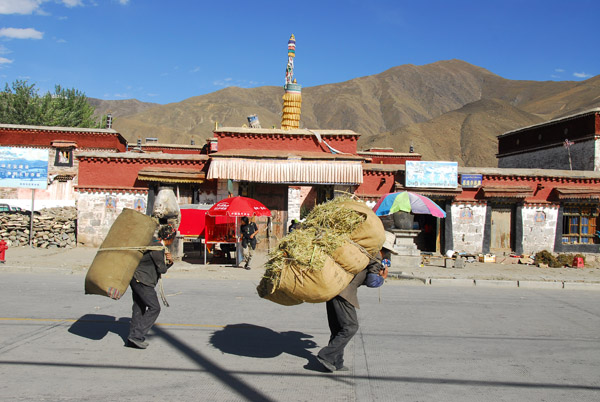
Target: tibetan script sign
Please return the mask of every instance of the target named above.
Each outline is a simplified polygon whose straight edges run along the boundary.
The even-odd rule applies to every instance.
[[[480,174],[461,174],[461,186],[464,188],[476,188],[481,186],[482,184],[482,175]]]

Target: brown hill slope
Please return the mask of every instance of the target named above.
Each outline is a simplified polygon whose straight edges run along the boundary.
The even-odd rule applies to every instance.
[[[495,166],[495,137],[505,131],[549,119],[573,110],[582,110],[599,104],[598,91],[600,76],[583,82],[547,82],[506,80],[484,69],[459,60],[448,60],[422,66],[406,65],[395,67],[379,74],[337,83],[303,89],[301,127],[319,129],[351,129],[360,134],[359,148],[363,149],[367,146],[393,144],[397,151],[408,150],[409,137],[425,159],[457,160],[468,166]],[[225,126],[241,126],[247,123],[247,116],[257,114],[263,127],[280,127],[283,89],[279,87],[263,87],[248,89],[231,87],[216,92],[165,105],[141,104],[138,112],[117,114],[113,109],[114,127],[129,141],[134,143],[137,138],[158,137],[161,142],[189,144],[192,139],[198,144],[211,137],[215,123]],[[443,152],[438,148],[443,143]]]
[[[423,123],[417,123],[402,127],[392,132],[370,137],[365,146],[376,146],[391,147],[400,152],[408,152],[412,143],[415,152],[421,154],[424,160],[439,160],[458,161],[460,166],[496,167],[497,163],[495,155],[497,151],[497,135],[516,128],[534,124],[541,122],[542,118],[523,111],[501,100],[495,99],[486,99],[471,103],[459,109],[447,113]]]
[[[88,103],[95,108],[95,116],[106,115],[109,111],[113,117],[125,116],[139,113],[151,107],[158,106],[160,104],[143,102],[136,99],[116,100],[102,100],[94,98],[88,98]]]

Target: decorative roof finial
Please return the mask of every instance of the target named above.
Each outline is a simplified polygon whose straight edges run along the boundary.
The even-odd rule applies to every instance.
[[[299,128],[299,124],[301,108],[301,85],[297,84],[296,80],[293,76],[295,51],[296,45],[295,36],[292,34],[288,42],[288,61],[286,69],[286,79],[284,87],[285,92],[283,96],[284,103],[283,106],[281,128],[288,130]]]

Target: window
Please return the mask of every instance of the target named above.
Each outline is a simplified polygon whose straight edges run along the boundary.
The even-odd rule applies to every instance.
[[[563,212],[563,227],[562,244],[594,244],[598,243],[598,238],[596,235],[596,225],[598,214],[598,205],[565,205]]]
[[[56,148],[55,166],[73,166],[73,159],[72,161],[73,153],[73,149],[71,148]]]

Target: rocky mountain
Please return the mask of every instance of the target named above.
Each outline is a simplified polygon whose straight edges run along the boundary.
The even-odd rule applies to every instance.
[[[461,166],[496,166],[497,136],[507,131],[591,108],[600,106],[600,75],[582,82],[564,81],[523,81],[507,80],[484,69],[459,60],[448,60],[422,66],[406,65],[395,67],[381,73],[334,84],[303,88],[301,127],[313,129],[351,129],[360,134],[359,150],[377,146],[393,147],[396,152],[408,152],[410,145],[427,160],[457,160]],[[158,137],[160,142],[189,144],[192,139],[199,145],[211,136],[216,123],[222,126],[241,126],[247,123],[247,116],[257,114],[263,127],[280,127],[283,89],[279,87],[263,87],[248,89],[230,87],[216,92],[165,105],[143,103],[136,100],[114,101],[90,100],[99,113],[110,109],[114,118],[113,127],[132,143],[139,138]]]

